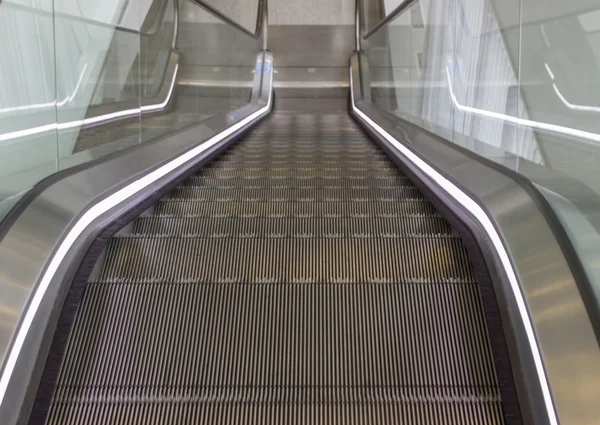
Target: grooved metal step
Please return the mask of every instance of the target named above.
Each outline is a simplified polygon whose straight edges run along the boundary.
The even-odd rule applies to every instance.
[[[291,187],[287,186],[267,188],[259,187],[225,189],[226,188],[210,188],[185,185],[174,190],[170,195],[170,199],[190,199],[202,201],[222,201],[226,202],[243,201],[284,202],[291,201],[318,202],[336,202],[345,201],[356,202],[377,200],[384,201],[397,201],[408,198],[416,199],[421,197],[421,193],[414,187],[408,186],[389,188],[365,187],[339,187],[333,186],[316,188],[312,186],[298,187]]]
[[[401,219],[395,218],[380,218],[374,222],[369,218],[328,218],[324,217],[314,218],[268,218],[226,217],[220,218],[151,216],[139,218],[134,225],[133,235],[146,235],[185,236],[233,238],[250,237],[272,237],[291,238],[310,237],[317,238],[340,237],[353,238],[370,237],[375,238],[413,236],[451,236],[452,231],[447,221],[440,217],[424,216],[405,217]]]
[[[300,181],[290,179],[281,181],[267,178],[261,179],[254,179],[250,182],[245,179],[234,179],[210,178],[201,175],[190,178],[183,183],[181,187],[193,187],[197,186],[211,188],[241,188],[254,189],[259,188],[294,189],[313,188],[318,189],[341,188],[364,188],[383,189],[412,186],[409,180],[404,176],[398,176],[374,180],[358,179],[348,177],[344,178],[330,179],[318,178],[304,179]]]
[[[296,115],[275,113],[205,170],[183,183],[157,204],[150,215],[136,219],[131,233],[115,237],[108,243],[105,263],[99,275],[87,284],[68,341],[48,419],[48,424],[165,424],[230,423],[293,424],[338,423],[461,424],[504,424],[503,409],[478,285],[461,239],[413,185],[364,135],[347,115]]]
[[[416,214],[431,215],[437,215],[436,211],[432,205],[422,198],[415,199],[405,199],[398,201],[374,200],[361,202],[347,201],[323,202],[274,202],[234,201],[228,202],[168,199],[156,205],[156,214],[183,216],[191,215],[209,217],[361,217],[399,217]]]
[[[461,241],[455,237],[426,237],[382,238],[378,240],[370,238],[241,238],[237,239],[219,238],[137,236],[114,238],[110,243],[106,266],[101,276],[104,281],[187,281],[208,282],[214,281],[249,282],[347,282],[351,283],[372,282],[408,282],[412,281],[433,282],[474,281]]]

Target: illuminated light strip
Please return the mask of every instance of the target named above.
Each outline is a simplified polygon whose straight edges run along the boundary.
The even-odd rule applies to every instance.
[[[83,215],[73,226],[59,246],[49,263],[31,299],[8,355],[0,382],[0,405],[3,403],[7,388],[27,335],[48,287],[64,258],[76,240],[91,223],[103,214],[136,194],[159,179],[183,165],[232,134],[264,115],[270,110],[272,102],[272,89],[269,93],[267,105],[198,146],[185,153],[150,173],[133,182],[96,204],[87,211]]]
[[[522,292],[508,254],[496,229],[485,211],[472,199],[455,185],[434,169],[417,155],[399,142],[356,107],[354,96],[352,73],[350,68],[351,98],[353,111],[365,122],[405,157],[409,160],[458,202],[476,218],[483,227],[495,247],[508,278],[525,329],[541,388],[547,412],[551,425],[558,425],[556,414],[540,351],[537,344],[533,327]]]
[[[171,98],[175,85],[176,78],[179,66],[180,65],[176,63],[172,80],[166,99],[162,102],[158,104],[152,105],[145,105],[141,106],[142,112],[151,111],[162,109],[168,104]]]
[[[39,134],[50,131],[55,131],[57,128],[57,123],[52,123],[54,124],[49,124],[41,126],[13,132],[0,135],[0,142],[28,136]]]
[[[80,74],[78,81],[74,90],[72,94],[59,102],[54,101],[46,103],[38,104],[33,104],[13,107],[1,108],[0,113],[6,113],[18,111],[25,111],[37,109],[41,109],[53,107],[58,106],[63,106],[67,103],[72,101],[76,95],[79,89],[83,79],[85,72],[87,68],[87,63],[86,63]]]
[[[151,105],[145,105],[140,108],[136,108],[118,111],[94,117],[91,117],[80,120],[71,121],[63,123],[54,123],[13,132],[0,135],[0,142],[38,134],[54,130],[63,130],[101,122],[117,118],[122,118],[135,115],[141,112],[160,110],[166,106],[170,100],[174,89],[179,65],[177,64],[175,68],[169,91],[165,100],[159,104]]]
[[[455,107],[461,111],[471,113],[505,121],[516,124],[537,129],[549,131],[592,141],[596,142],[600,142],[600,134],[584,131],[562,126],[519,118],[512,116],[495,112],[480,109],[463,105],[458,102],[454,93],[448,69],[446,66],[446,74],[448,82],[450,94]]]
[[[68,102],[70,103],[75,97],[76,96],[82,82],[85,72],[87,69],[88,64],[86,63],[81,73],[73,93],[62,101],[58,103],[57,102],[57,106],[63,106]]]
[[[0,113],[7,113],[21,111],[27,111],[37,109],[42,109],[54,107],[58,104],[55,100],[51,102],[38,104],[23,105],[21,106],[9,107],[0,109]],[[69,99],[67,97],[65,100]]]
[[[546,63],[544,63],[544,65],[548,73],[552,80],[554,80],[555,77],[548,64]]]
[[[592,112],[600,112],[600,107],[572,104],[565,98],[559,90],[555,83],[553,83],[553,88],[556,94],[563,103],[566,106],[570,109],[579,111]],[[546,69],[548,73],[552,80],[554,80],[555,76],[547,63],[544,63]]]
[[[122,118],[139,114],[141,112],[140,108],[132,108],[134,109],[123,110],[94,117],[62,123],[60,123],[56,126],[58,130],[63,130],[82,126],[88,124],[92,124],[96,123],[110,120],[116,118]]]
[[[565,98],[559,90],[557,86],[553,82],[553,88],[555,92],[559,98],[569,109],[573,110],[589,112],[600,112],[600,107],[572,104]]]

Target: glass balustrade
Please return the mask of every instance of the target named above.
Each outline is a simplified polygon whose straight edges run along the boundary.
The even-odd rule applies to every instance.
[[[0,219],[4,216],[21,196],[43,179],[57,172],[160,137],[248,103],[250,99],[256,55],[262,48],[261,40],[243,29],[224,21],[196,2],[184,0],[111,0],[100,3],[88,0],[5,0],[0,3],[0,164]],[[257,4],[253,4],[253,21],[256,26]]]
[[[576,0],[549,4],[542,0],[411,0],[403,2],[384,2],[404,4],[405,8],[391,20],[363,37],[362,48],[369,61],[373,102],[381,108],[436,134],[449,141],[525,176],[537,186],[553,208],[576,251],[596,294],[600,295],[600,151],[600,4],[594,0]],[[372,2],[364,0],[366,11]]]

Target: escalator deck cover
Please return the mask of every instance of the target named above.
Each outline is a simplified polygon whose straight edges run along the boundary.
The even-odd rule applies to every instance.
[[[109,241],[103,270],[87,283],[67,342],[47,420],[49,424],[319,423],[504,424],[501,400],[479,288],[462,241],[426,199],[346,115],[274,114],[208,167],[182,184],[155,206],[150,215],[139,216],[129,234],[119,234]]]

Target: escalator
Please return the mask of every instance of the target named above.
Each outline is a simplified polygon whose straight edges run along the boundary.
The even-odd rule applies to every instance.
[[[148,34],[126,27],[114,28],[110,48],[87,107],[60,121],[58,111],[79,93],[65,85],[67,103],[50,103],[52,124],[27,128],[28,107],[45,111],[46,104],[10,107],[22,126],[0,135],[11,142],[0,147],[7,164],[26,165],[23,147],[56,133],[55,149],[38,161],[56,169],[27,169],[1,181],[18,200],[0,224],[0,409],[1,425],[264,423],[395,423],[407,425],[556,425],[594,423],[598,410],[593,388],[600,387],[600,356],[593,290],[577,250],[548,199],[559,195],[520,172],[542,172],[529,163],[519,163],[519,170],[508,169],[502,161],[515,159],[493,146],[455,132],[464,116],[489,112],[464,103],[454,73],[461,69],[435,44],[446,36],[428,16],[447,7],[429,8],[423,2],[408,0],[395,7],[376,1],[306,3],[301,14],[291,1],[277,1],[270,19],[267,1],[237,2],[238,17],[221,2],[202,0],[165,0],[161,30]],[[488,134],[511,135],[507,126],[494,121]],[[552,183],[576,186],[554,175]],[[414,51],[421,42],[430,50]],[[82,19],[68,16],[70,26]],[[107,26],[86,20],[94,28]]]
[[[56,380],[53,394],[38,392],[38,400],[46,400],[47,424],[304,423],[502,424],[506,420],[479,286],[461,238],[409,180],[343,111],[322,113],[276,111],[241,139],[239,143],[178,187],[108,242],[103,263],[86,285],[71,327],[57,330],[69,333],[64,353],[52,353],[62,359],[57,375],[45,374],[45,379]],[[40,388],[54,388],[48,381]]]

